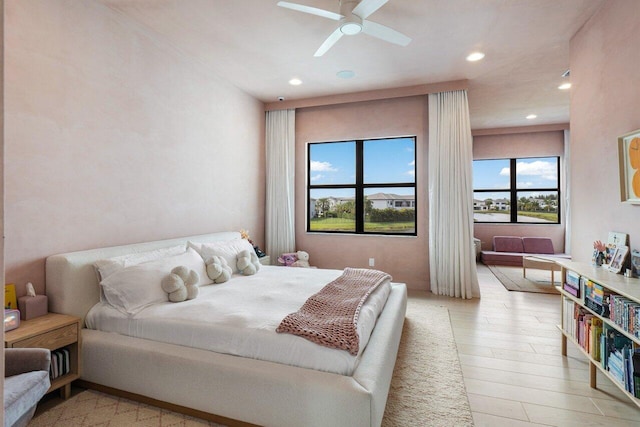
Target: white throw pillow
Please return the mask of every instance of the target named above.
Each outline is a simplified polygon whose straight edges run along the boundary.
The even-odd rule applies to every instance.
[[[244,250],[254,251],[253,246],[245,239],[235,239],[233,240],[205,243],[188,242],[188,246],[195,249],[200,255],[205,262],[213,256],[220,256],[224,258],[235,274],[239,272],[237,265],[237,254]]]
[[[120,256],[96,261],[94,264],[98,277],[98,282],[102,281],[112,274],[124,268],[155,260],[185,253],[187,246],[183,244],[170,247],[157,249],[149,251],[128,254]]]
[[[124,268],[110,275],[100,283],[104,296],[108,303],[120,311],[133,316],[142,309],[153,304],[168,301],[168,295],[161,287],[162,279],[170,273],[172,269],[178,266],[185,266],[189,269],[197,272],[200,278],[199,285],[212,283],[207,274],[204,262],[197,252],[190,248],[184,253],[139,264]]]

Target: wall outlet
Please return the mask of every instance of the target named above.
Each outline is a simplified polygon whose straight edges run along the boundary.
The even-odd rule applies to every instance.
[[[375,259],[373,258],[369,258],[369,266],[371,267],[375,266]]]

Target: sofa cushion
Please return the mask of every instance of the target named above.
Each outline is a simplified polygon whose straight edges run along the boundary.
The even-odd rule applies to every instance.
[[[511,236],[493,236],[493,250],[496,252],[513,252],[520,253],[524,252],[523,245],[521,237]]]
[[[494,265],[517,266],[522,266],[522,261],[523,253],[519,252],[506,252],[486,251],[482,251],[481,256],[481,261],[486,265]]]
[[[524,251],[525,253],[536,254],[555,254],[554,249],[552,241],[550,238],[542,237],[523,237],[522,240]]]

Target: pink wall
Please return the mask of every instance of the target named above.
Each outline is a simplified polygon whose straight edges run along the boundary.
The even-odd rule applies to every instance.
[[[257,243],[264,244],[264,117],[263,104],[217,77],[187,55],[172,48],[162,38],[97,2],[35,1],[6,3],[5,43],[6,209],[6,281],[18,284],[20,294],[25,282],[32,281],[40,293],[44,290],[44,257],[56,253],[224,230],[249,229]]]
[[[525,157],[560,156],[562,168],[564,148],[564,131],[553,131],[551,132],[537,132],[474,136],[473,141],[473,151],[474,159],[487,159]],[[482,241],[482,250],[491,250],[493,236],[502,235],[529,237],[550,237],[553,241],[555,252],[564,252],[565,227],[564,223],[551,225],[545,224],[526,225],[516,224],[488,224],[474,223],[474,236]]]
[[[396,281],[406,283],[409,288],[428,289],[428,216],[427,199],[428,195],[427,172],[427,98],[423,96],[410,97],[300,109],[296,109],[296,241],[298,249],[309,251],[311,264],[322,268],[367,267],[369,258],[376,258],[375,268],[389,272]],[[417,139],[416,169],[418,226],[416,237],[344,235],[306,233],[306,147],[308,142],[331,141],[358,138],[401,136],[415,135]]]
[[[640,3],[636,0],[618,0],[605,2],[602,8],[573,38],[570,45],[571,87],[571,108],[572,222],[573,229],[571,242],[574,259],[590,262],[593,241],[606,239],[608,231],[629,233],[631,249],[640,249],[640,207],[621,203],[619,193],[617,137],[621,135],[640,128],[640,32],[637,27],[640,20]]]

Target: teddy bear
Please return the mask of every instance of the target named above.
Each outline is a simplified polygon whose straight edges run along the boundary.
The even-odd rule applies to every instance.
[[[292,264],[290,265],[293,267],[297,267],[310,268],[309,259],[309,255],[307,252],[303,251],[297,251],[296,256],[297,254],[297,260]]]
[[[259,271],[261,265],[255,251],[243,250],[237,254],[237,267],[240,272],[245,275],[252,275]]]
[[[215,284],[223,283],[229,280],[233,274],[233,270],[228,264],[225,258],[220,256],[213,256],[207,260],[206,264],[206,268],[207,274],[211,280],[213,280]]]
[[[199,281],[199,276],[197,272],[184,266],[178,266],[171,270],[171,273],[162,280],[161,285],[163,290],[169,294],[169,301],[174,302],[180,302],[196,298],[199,293],[199,289],[197,285]]]
[[[282,255],[278,257],[277,261],[281,264],[285,266],[290,266],[296,262],[297,260],[297,253],[283,253]]]

